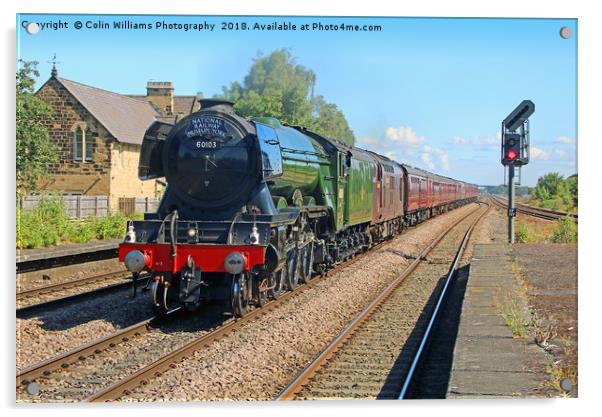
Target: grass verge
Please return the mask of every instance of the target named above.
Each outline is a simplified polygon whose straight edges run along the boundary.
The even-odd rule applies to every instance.
[[[96,239],[101,240],[124,237],[128,220],[141,218],[141,213],[128,217],[121,213],[111,213],[101,218],[91,217],[81,220],[70,220],[67,214],[60,196],[56,195],[48,195],[41,199],[33,211],[24,211],[17,207],[16,214],[16,248],[21,249],[54,246],[64,243],[84,243]]]

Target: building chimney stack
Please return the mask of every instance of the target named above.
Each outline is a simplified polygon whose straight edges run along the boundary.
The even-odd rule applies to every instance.
[[[161,110],[165,116],[170,116],[174,114],[174,89],[172,81],[165,82],[153,81],[149,81],[147,84],[147,99],[153,103],[157,107]]]

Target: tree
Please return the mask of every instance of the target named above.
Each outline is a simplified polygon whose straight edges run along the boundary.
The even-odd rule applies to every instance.
[[[556,172],[552,172],[544,175],[538,179],[537,185],[533,191],[532,196],[540,201],[541,206],[544,207],[565,211],[577,206],[578,200],[578,182],[576,174],[565,180],[563,176]]]
[[[572,204],[576,207],[578,206],[578,175],[576,174],[567,178],[566,182],[567,182],[569,192],[572,200]]]
[[[566,185],[564,179],[562,175],[556,172],[546,174],[539,178],[536,186],[534,192],[534,197],[544,200],[560,196],[566,191]]]
[[[316,110],[317,115],[312,124],[312,128],[317,132],[330,132],[325,136],[331,136],[347,143],[352,144],[356,141],[353,132],[349,127],[344,115],[335,104],[326,102],[322,96],[318,96],[315,100]]]
[[[36,61],[27,62],[19,60],[20,67],[16,74],[16,166],[17,192],[20,196],[24,193],[36,190],[36,184],[38,180],[49,175],[49,165],[56,162],[58,158],[56,149],[50,141],[47,128],[42,121],[52,115],[52,109],[48,104],[33,95],[35,82],[39,74]]]
[[[314,90],[316,79],[315,73],[301,65],[296,64],[292,55],[287,49],[281,49],[273,52],[267,57],[257,56],[242,84],[238,82],[231,83],[230,87],[223,87],[223,97],[234,102],[236,111],[243,117],[274,117],[289,125],[299,125],[307,127],[322,135],[345,141],[350,144],[354,143],[354,136],[344,115],[336,105],[328,102],[322,96],[314,97]]]

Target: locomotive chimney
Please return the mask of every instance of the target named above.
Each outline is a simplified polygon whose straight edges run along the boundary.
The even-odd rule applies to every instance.
[[[222,99],[206,99],[204,98],[199,100],[200,104],[200,109],[203,110],[211,108],[211,110],[224,112],[229,113],[234,113],[234,103],[230,101]]]

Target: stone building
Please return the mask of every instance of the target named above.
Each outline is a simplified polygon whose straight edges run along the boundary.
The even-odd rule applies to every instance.
[[[147,82],[147,95],[122,95],[59,77],[54,67],[51,76],[36,92],[36,96],[50,104],[53,110],[53,116],[46,121],[51,141],[57,146],[59,161],[50,168],[51,179],[40,185],[42,190],[81,195],[108,195],[111,210],[116,210],[127,200],[136,197],[157,197],[161,195],[165,184],[160,180],[139,181],[138,176],[138,161],[141,143],[146,129],[156,120],[174,121],[198,109],[201,93],[194,96],[175,96],[172,82]]]

